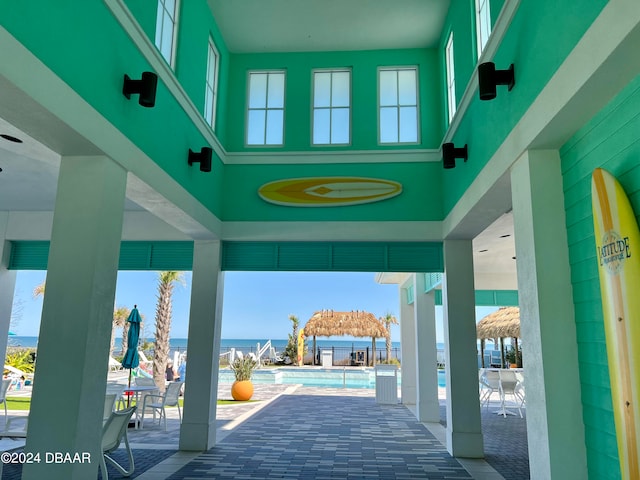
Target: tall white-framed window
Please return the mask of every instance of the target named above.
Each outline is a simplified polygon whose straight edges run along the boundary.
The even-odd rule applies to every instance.
[[[380,144],[401,143],[418,143],[418,113],[417,66],[407,68],[379,68],[379,140]]]
[[[158,0],[158,4],[156,24],[156,29],[155,44],[165,59],[171,67],[175,67],[175,47],[176,41],[179,4],[179,0]]]
[[[208,44],[207,72],[206,77],[205,103],[204,118],[211,126],[215,130],[216,111],[218,82],[219,58],[219,54],[212,38],[210,38]]]
[[[445,49],[446,79],[448,107],[448,119],[450,124],[455,114],[457,106],[456,102],[455,79],[454,49],[453,40],[454,36],[451,31]]]
[[[490,2],[490,0],[475,0],[476,20],[476,32],[477,42],[478,58],[480,58],[491,32]]]
[[[313,106],[312,145],[345,145],[350,143],[351,137],[351,71],[346,69],[337,70],[317,70],[313,72]]]
[[[246,145],[284,145],[284,109],[285,71],[251,71],[249,75],[249,81],[246,141]]]

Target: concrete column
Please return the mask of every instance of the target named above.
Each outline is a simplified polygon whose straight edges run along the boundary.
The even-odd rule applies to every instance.
[[[417,398],[416,385],[417,380],[416,332],[414,309],[413,305],[408,303],[407,288],[413,285],[413,277],[409,277],[411,278],[399,286],[400,307],[399,305],[400,317],[401,349],[401,395],[402,403],[406,405],[416,405]]]
[[[23,480],[96,478],[101,452],[101,431],[118,265],[127,174],[124,169],[107,157],[62,157],[53,220],[46,286],[39,337],[37,367],[35,374],[28,435],[25,451],[41,455],[41,463],[24,465]],[[91,462],[56,464],[45,462],[45,455],[52,452],[74,455],[90,454]]]
[[[13,302],[15,291],[16,271],[7,269],[9,263],[10,251],[10,242],[5,241],[6,235],[6,229],[9,212],[0,212],[0,355],[3,362],[6,357],[6,350],[12,315]]]
[[[431,422],[438,423],[440,420],[437,378],[437,351],[435,321],[435,301],[433,291],[425,294],[425,277],[423,273],[416,273],[414,277],[414,307],[416,323],[416,332],[417,378],[417,417],[420,422]]]
[[[480,413],[475,312],[474,276],[471,240],[445,240],[444,245],[444,253],[445,273],[443,279],[443,318],[445,346],[447,409],[447,448],[450,454],[457,457],[480,458],[484,456]]]
[[[221,245],[219,241],[196,241],[194,245],[193,273],[188,338],[188,348],[185,393],[184,413],[181,427],[179,446],[180,450],[203,451],[210,449],[215,445],[216,433],[216,414],[223,291],[223,274],[220,270]]]
[[[529,151],[516,161],[511,173],[521,326],[527,397],[527,430],[531,479],[583,479],[588,477],[587,470],[576,333],[565,218],[564,198],[560,160],[558,151]]]

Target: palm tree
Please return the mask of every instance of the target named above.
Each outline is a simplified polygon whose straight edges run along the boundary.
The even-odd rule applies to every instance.
[[[153,377],[157,386],[165,386],[165,372],[169,354],[169,339],[172,316],[172,295],[175,282],[183,283],[183,276],[182,272],[172,271],[164,271],[158,273],[158,299],[156,308],[155,329],[155,344],[153,360]]]
[[[389,312],[387,312],[384,317],[379,318],[383,323],[386,329],[386,338],[385,336],[386,344],[386,359],[388,363],[391,356],[391,349],[392,345],[390,328],[392,324],[399,324],[395,316]]]
[[[288,343],[284,351],[284,355],[289,357],[290,360],[295,363],[297,361],[298,347],[298,343],[297,339],[298,335],[299,320],[296,315],[290,314],[288,318],[292,323],[292,334],[288,334]]]
[[[122,306],[114,308],[111,339],[110,348],[110,353],[112,353],[114,348],[115,336],[115,332],[117,327],[122,327],[124,332],[122,341],[123,345],[123,350],[122,348],[123,355],[126,350],[127,344],[127,338],[126,333],[128,329],[128,323],[127,321],[131,311],[129,308]]]

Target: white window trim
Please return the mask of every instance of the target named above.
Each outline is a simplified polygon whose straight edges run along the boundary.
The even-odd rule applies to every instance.
[[[448,122],[450,124],[454,117],[457,109],[455,85],[455,57],[453,40],[454,38],[454,34],[451,30],[445,49],[446,83],[448,114]]]
[[[492,28],[490,20],[490,0],[475,0],[476,37],[478,58],[479,60],[486,46],[488,39],[491,35]],[[482,35],[482,31],[481,24],[482,24],[484,15],[482,15],[483,7],[486,9],[489,16],[489,22],[487,26],[488,34],[487,38],[483,39]]]
[[[350,146],[352,143],[352,123],[353,119],[352,100],[352,79],[353,77],[351,68],[332,68],[330,69],[313,69],[311,77],[312,78],[311,97],[311,123],[310,142],[313,147],[339,147]],[[314,143],[314,121],[316,108],[330,111],[331,112],[335,109],[342,109],[346,107],[314,107],[315,89],[315,73],[340,73],[345,72],[349,74],[349,103],[348,107],[349,115],[349,124],[348,139],[347,143],[331,143],[331,121],[332,115],[330,115],[329,132],[329,143]],[[333,100],[330,97],[330,102]]]
[[[418,65],[405,65],[403,66],[389,66],[379,67],[377,71],[377,115],[378,137],[377,142],[380,146],[403,145],[417,145],[421,143],[421,125],[420,120],[419,73]],[[385,71],[393,71],[397,72],[403,70],[414,70],[416,78],[416,130],[416,142],[400,142],[400,126],[398,123],[398,142],[381,142],[381,132],[380,113],[381,109],[380,100],[380,72]],[[397,107],[404,106],[413,106],[411,105],[401,105],[398,103]]]
[[[244,140],[245,147],[250,148],[282,148],[285,144],[285,133],[286,91],[286,85],[287,79],[286,70],[251,70],[247,72],[246,93],[245,129]],[[283,104],[282,108],[268,108],[265,104],[265,108],[258,109],[249,107],[250,91],[250,82],[251,74],[280,74],[284,75],[283,90]],[[270,110],[282,110],[283,114],[282,127],[282,143],[278,144],[266,144],[266,112]],[[265,129],[263,135],[264,139],[264,143],[260,144],[248,144],[249,128],[249,112],[252,110],[265,110]],[[267,78],[267,98],[268,96],[268,76]]]
[[[206,83],[205,100],[205,118],[210,126],[215,132],[216,120],[217,114],[216,116],[218,89],[218,84],[220,60],[220,55],[218,50],[212,37],[209,37],[209,40],[207,50],[207,64],[209,60],[209,54],[212,50],[215,57],[215,68],[214,72],[213,85],[210,86],[208,81],[211,67],[208,63],[207,67],[207,73],[205,83]],[[211,105],[211,118],[206,118],[206,111],[210,101]],[[211,94],[212,98],[207,99],[208,93],[210,89],[211,86]]]
[[[180,4],[180,0],[175,0],[175,8],[173,26],[172,31],[171,48],[170,59],[165,59],[172,69],[175,69],[176,60],[177,44],[177,36],[179,21]],[[165,7],[165,0],[158,0],[158,6],[157,4],[158,11],[161,7],[163,11],[163,18],[167,11]],[[156,31],[156,40],[154,43],[160,52],[162,47],[158,45],[158,31]],[[156,25],[157,23],[157,15],[156,17]],[[161,55],[163,58],[165,57]]]

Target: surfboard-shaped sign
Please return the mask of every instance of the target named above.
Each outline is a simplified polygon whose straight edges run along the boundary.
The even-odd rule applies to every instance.
[[[284,179],[268,183],[259,188],[258,192],[261,198],[268,202],[280,205],[302,207],[316,207],[343,206],[370,203],[388,199],[398,195],[402,192],[402,185],[397,182],[381,179],[358,177],[314,177],[310,178],[304,178]]]
[[[616,434],[622,478],[631,480],[640,478],[639,458],[640,454],[638,439],[640,432],[640,236],[637,222],[629,201],[621,185],[610,173],[598,168],[592,173],[592,203],[599,275],[603,309],[605,333]]]

